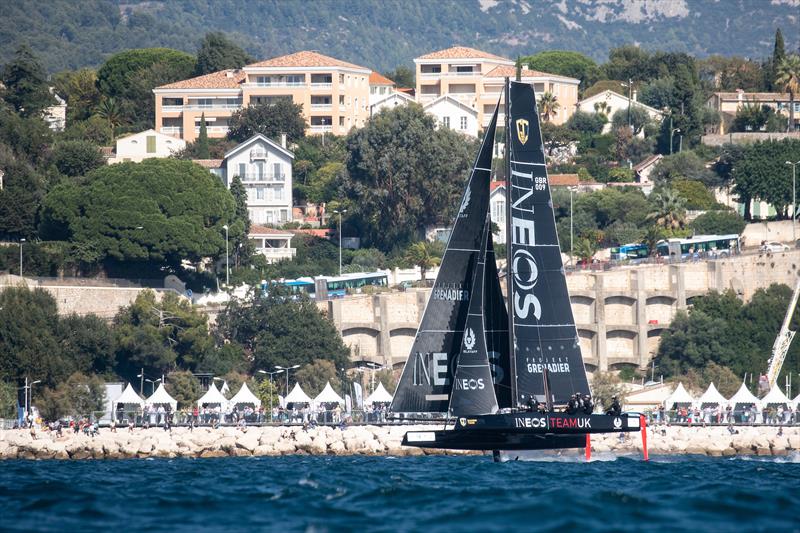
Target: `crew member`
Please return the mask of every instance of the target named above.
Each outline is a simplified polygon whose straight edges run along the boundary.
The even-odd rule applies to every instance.
[[[622,410],[617,396],[615,394],[612,398],[612,402],[610,408],[606,412],[607,415],[615,416],[619,416],[621,414]]]
[[[530,412],[535,412],[537,404],[533,395],[530,395],[527,404],[527,410]]]
[[[578,405],[578,401],[576,397],[576,394],[572,394],[566,408],[566,414],[572,415],[577,413],[579,408]]]
[[[583,412],[588,415],[592,414],[594,406],[590,396],[588,394],[584,394],[582,402],[583,406]]]

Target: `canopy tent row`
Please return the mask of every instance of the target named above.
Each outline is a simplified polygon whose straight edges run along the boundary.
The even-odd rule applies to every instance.
[[[121,404],[124,410],[126,406],[135,405],[142,408],[145,404],[145,401],[135,392],[131,384],[129,383],[123,392],[114,402],[112,410],[116,411]]]
[[[145,402],[145,406],[170,405],[173,411],[177,409],[177,401],[167,392],[163,383],[161,383],[158,388]]]
[[[230,406],[245,405],[251,405],[257,408],[261,406],[261,400],[251,392],[246,383],[243,383],[241,389],[229,400]]]
[[[737,406],[756,406],[756,408],[760,408],[760,402],[756,396],[752,394],[745,384],[744,381],[738,390],[728,401],[729,405],[736,411]]]
[[[664,402],[664,405],[667,410],[672,410],[676,406],[690,407],[694,404],[695,400],[684,387],[682,383],[679,383],[675,390],[672,393]]]
[[[310,404],[312,401],[310,397],[304,392],[297,382],[294,387],[290,393],[285,397],[284,402],[286,406],[293,403],[303,403]]]
[[[725,406],[728,404],[728,400],[718,391],[713,382],[712,382],[707,389],[696,402],[696,407],[703,408],[714,405]]]
[[[383,384],[379,382],[375,390],[366,398],[365,403],[368,405],[378,403],[391,403],[393,396],[384,388]]]
[[[221,392],[217,388],[213,382],[206,392],[197,402],[198,407],[206,407],[219,405],[223,410],[228,406],[228,401]]]
[[[784,392],[781,389],[777,382],[764,397],[760,401],[762,408],[771,405],[782,405],[787,408],[791,403],[791,402]]]
[[[335,392],[329,382],[327,382],[325,387],[320,393],[314,400],[315,404],[327,403],[331,403],[344,404],[344,399]]]

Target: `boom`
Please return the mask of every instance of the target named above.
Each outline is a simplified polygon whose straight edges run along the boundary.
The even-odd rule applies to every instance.
[[[800,294],[800,277],[797,282],[785,317],[781,328],[775,340],[769,362],[769,366],[767,376],[770,388],[774,386],[781,371],[785,358],[796,332],[789,329]]]

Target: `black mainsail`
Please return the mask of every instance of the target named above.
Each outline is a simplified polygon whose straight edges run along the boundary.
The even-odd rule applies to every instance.
[[[497,114],[495,110],[479,152],[461,202],[436,279],[390,409],[397,413],[447,413],[453,385],[453,377],[456,359],[460,349],[472,291],[472,284],[478,256],[484,239],[484,228],[489,202],[489,187]]]
[[[589,393],[589,388],[566,283],[550,193],[534,89],[531,84],[509,81],[507,106],[506,133],[508,155],[507,226],[508,232],[509,310],[513,344],[512,374],[515,378],[516,405],[525,404],[532,395],[544,401],[543,368],[548,370],[552,401],[557,404],[566,403],[572,393]]]
[[[505,301],[502,293],[491,232],[487,233],[487,245],[485,265],[483,306],[486,335],[487,352],[490,363],[497,402],[500,409],[512,407],[512,396],[508,330],[509,320]]]
[[[483,234],[481,248],[476,260],[477,265],[474,272],[468,313],[454,377],[454,384],[450,404],[449,414],[453,416],[464,416],[480,414],[492,414],[498,412],[498,407],[487,350],[484,320],[484,279],[487,241],[491,226],[491,221],[487,211]]]

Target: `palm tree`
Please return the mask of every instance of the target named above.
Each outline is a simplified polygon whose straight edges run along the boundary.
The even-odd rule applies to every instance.
[[[789,131],[795,128],[794,117],[794,98],[797,93],[800,93],[800,55],[789,55],[781,61],[776,70],[776,84],[783,90],[788,92],[790,96],[789,121],[787,129]]]
[[[95,114],[101,118],[105,119],[108,123],[113,133],[115,129],[121,125],[123,121],[123,117],[121,109],[116,100],[112,97],[102,99],[95,109]]]
[[[587,264],[591,262],[595,253],[596,253],[597,249],[596,243],[587,238],[580,238],[576,240],[574,247],[574,255],[578,257],[579,261]]]
[[[551,117],[556,115],[560,107],[556,96],[549,92],[545,92],[540,96],[538,104],[539,112],[544,121],[549,121]]]
[[[596,113],[601,114],[608,117],[610,110],[610,105],[605,101],[601,101],[594,104],[594,108]]]
[[[422,241],[411,244],[407,249],[405,255],[405,259],[416,266],[420,267],[421,275],[421,279],[424,285],[427,270],[435,266],[439,263],[439,258],[433,255],[431,247],[429,243]]]
[[[652,195],[651,199],[654,206],[654,211],[647,216],[647,219],[654,221],[656,225],[667,230],[676,230],[682,228],[686,221],[686,216],[685,199],[674,189],[666,188]]]

